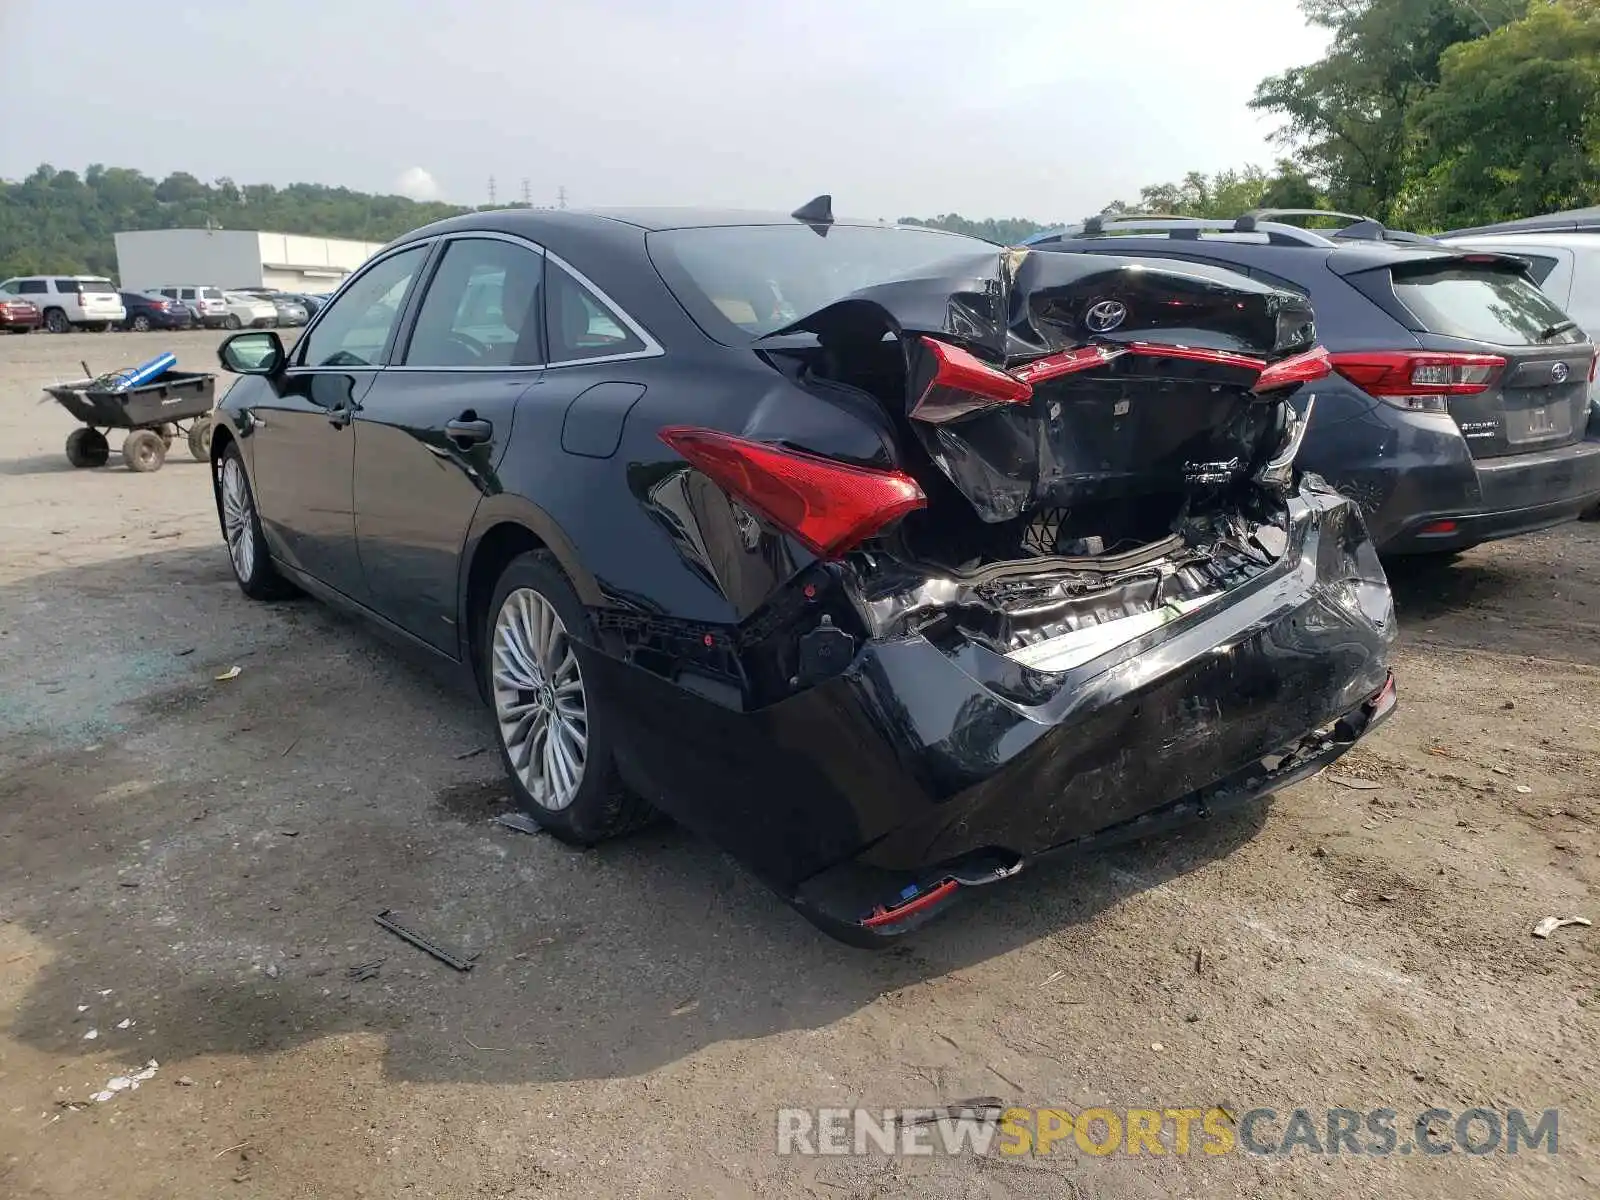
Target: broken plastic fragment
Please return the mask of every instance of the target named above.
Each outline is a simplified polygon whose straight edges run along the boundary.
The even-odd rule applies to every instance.
[[[1532,930],[1532,935],[1541,939],[1548,938],[1552,932],[1559,928],[1570,925],[1583,926],[1589,926],[1593,923],[1589,919],[1580,916],[1568,917],[1560,917],[1550,916],[1540,920]]]
[[[238,677],[242,672],[242,668],[237,665],[234,665],[224,672],[215,677],[216,681],[227,681]]]

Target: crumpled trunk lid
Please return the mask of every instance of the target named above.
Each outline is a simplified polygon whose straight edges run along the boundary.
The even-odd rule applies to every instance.
[[[1307,300],[1231,272],[1194,265],[1083,254],[1009,250],[956,260],[939,276],[871,286],[779,332],[810,331],[837,355],[881,339],[886,330],[898,337],[906,356],[905,414],[925,453],[987,523],[1004,522],[1041,508],[1061,508],[1226,485],[1264,463],[1282,445],[1287,422],[1281,393],[1255,392],[1264,367],[1311,348],[1316,334]]]

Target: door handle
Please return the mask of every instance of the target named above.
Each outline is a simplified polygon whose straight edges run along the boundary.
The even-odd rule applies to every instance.
[[[445,432],[451,440],[462,446],[477,444],[489,441],[493,435],[492,422],[467,415],[446,422]]]

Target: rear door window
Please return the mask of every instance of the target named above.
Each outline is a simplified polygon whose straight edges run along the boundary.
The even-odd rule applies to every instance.
[[[1394,295],[1428,332],[1501,345],[1561,344],[1582,341],[1586,337],[1580,329],[1564,327],[1569,317],[1521,271],[1510,265],[1455,262],[1392,269]]]

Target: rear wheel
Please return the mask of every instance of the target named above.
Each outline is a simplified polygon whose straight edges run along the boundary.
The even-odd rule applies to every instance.
[[[486,657],[485,670],[503,762],[519,805],[541,826],[564,841],[587,846],[649,823],[654,810],[623,787],[614,764],[611,739],[614,717],[588,690],[575,651],[575,642],[596,643],[591,619],[552,557],[542,551],[517,556],[503,572],[486,612],[482,643]]]
[[[73,431],[66,439],[66,454],[71,465],[76,468],[91,468],[105,465],[109,457],[109,446],[106,438],[99,431],[89,428],[81,428]]]
[[[50,308],[44,312],[44,325],[51,333],[66,333],[70,331],[71,326],[63,310],[56,308]]]
[[[254,504],[252,491],[238,447],[230,443],[224,450],[215,484],[222,526],[232,566],[241,591],[249,598],[261,601],[284,599],[295,594],[296,589],[278,573],[270,558]]]
[[[167,445],[160,434],[156,430],[140,429],[130,433],[124,442],[122,452],[127,467],[134,472],[146,473],[159,470],[165,461]]]

